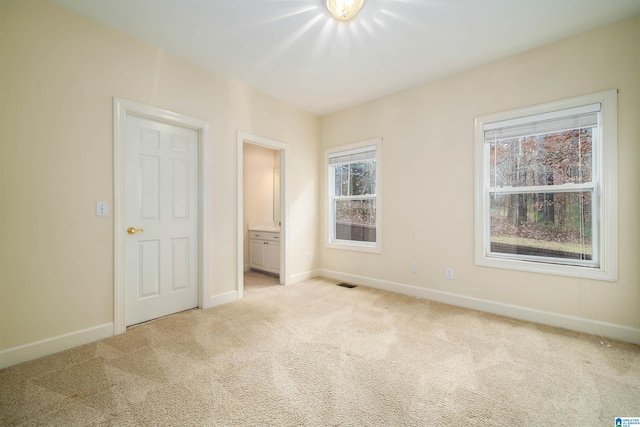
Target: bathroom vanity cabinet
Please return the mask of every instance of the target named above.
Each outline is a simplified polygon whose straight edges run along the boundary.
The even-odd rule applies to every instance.
[[[249,255],[250,261],[248,266],[252,269],[259,270],[275,274],[280,274],[280,232],[272,232],[249,230]]]

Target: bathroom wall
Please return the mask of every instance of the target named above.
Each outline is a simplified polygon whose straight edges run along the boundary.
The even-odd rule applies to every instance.
[[[243,212],[244,218],[244,261],[245,271],[249,266],[248,224],[263,223],[272,222],[274,209],[273,199],[274,195],[273,180],[276,164],[275,160],[277,154],[279,160],[279,151],[253,144],[248,143],[244,143],[243,166],[243,198],[244,208]]]

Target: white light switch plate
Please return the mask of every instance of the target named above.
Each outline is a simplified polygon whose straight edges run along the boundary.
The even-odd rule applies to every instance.
[[[96,203],[96,216],[108,216],[108,203],[99,201],[97,202]]]

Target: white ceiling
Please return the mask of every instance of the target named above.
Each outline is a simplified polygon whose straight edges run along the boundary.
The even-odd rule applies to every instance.
[[[208,68],[317,115],[322,115],[500,58],[557,40],[640,13],[640,0],[366,0],[358,17],[346,23],[337,22],[324,7],[325,0],[50,0],[56,3],[191,60]]]

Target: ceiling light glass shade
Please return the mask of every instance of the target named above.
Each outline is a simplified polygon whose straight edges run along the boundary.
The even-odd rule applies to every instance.
[[[328,9],[333,16],[337,19],[342,21],[346,21],[352,19],[358,12],[361,8],[363,4],[364,0],[327,0],[326,4]]]

